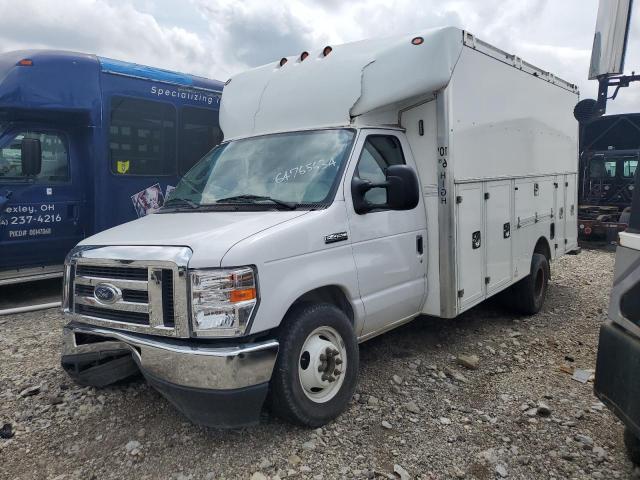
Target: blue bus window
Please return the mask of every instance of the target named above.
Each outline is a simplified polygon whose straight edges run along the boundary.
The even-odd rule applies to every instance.
[[[21,146],[23,137],[40,139],[42,152],[42,164],[40,174],[36,176],[34,180],[39,183],[64,182],[69,181],[69,164],[67,148],[64,140],[59,134],[48,132],[42,132],[26,131],[17,133],[13,138],[9,144],[0,150],[0,178],[9,180],[22,181],[27,180],[26,176],[22,174],[21,155]]]
[[[210,109],[206,109],[193,107],[184,107],[181,111],[180,127],[179,134],[179,157],[178,162],[179,170],[179,174],[183,175],[214,146],[218,144],[222,141],[223,134],[219,126],[217,115],[213,113]]]
[[[125,97],[113,96],[111,103],[111,109],[109,133],[109,145],[111,169],[113,173],[120,175],[174,175],[176,171],[176,113],[174,107],[170,104]]]

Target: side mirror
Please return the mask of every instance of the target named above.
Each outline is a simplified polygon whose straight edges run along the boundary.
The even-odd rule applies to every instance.
[[[419,181],[416,172],[410,167],[406,165],[392,165],[386,169],[386,181],[382,183],[373,183],[355,176],[352,181],[352,194],[355,212],[359,214],[363,214],[376,209],[405,210],[410,210],[414,208],[418,205],[420,196]],[[387,202],[384,204],[373,204],[365,199],[365,193],[374,188],[385,188],[387,195]]]
[[[39,139],[29,138],[23,138],[21,144],[21,158],[22,174],[25,176],[36,176],[41,172],[42,162],[42,156],[41,143]]]

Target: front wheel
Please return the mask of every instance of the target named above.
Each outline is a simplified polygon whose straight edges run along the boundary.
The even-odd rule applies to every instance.
[[[346,409],[357,386],[359,355],[357,341],[351,322],[341,310],[330,304],[305,304],[294,308],[287,316],[280,328],[280,347],[275,370],[271,381],[270,398],[271,409],[279,416],[294,423],[310,427],[319,427],[334,419]]]
[[[629,459],[635,464],[640,466],[640,440],[629,428],[625,428],[624,437],[624,441]]]

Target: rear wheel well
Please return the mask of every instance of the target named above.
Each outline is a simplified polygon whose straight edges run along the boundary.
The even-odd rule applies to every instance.
[[[540,237],[537,242],[533,253],[536,253],[544,255],[549,263],[552,261],[551,255],[551,250],[548,242],[545,237]]]
[[[287,314],[295,307],[301,304],[308,303],[328,303],[335,306],[345,313],[345,314],[354,326],[354,311],[343,290],[340,287],[333,285],[321,287],[310,291],[297,298],[288,310]]]

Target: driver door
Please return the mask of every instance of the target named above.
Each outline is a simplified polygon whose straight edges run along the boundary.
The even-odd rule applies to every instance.
[[[3,200],[0,212],[0,271],[34,268],[51,265],[62,265],[67,252],[83,238],[83,229],[79,220],[82,191],[72,179],[78,173],[72,171],[69,136],[65,132],[34,128],[17,129],[7,134],[0,147],[0,195]],[[22,171],[21,156],[21,147],[23,138],[35,138],[40,141],[42,154],[41,172],[34,176],[28,176]]]

